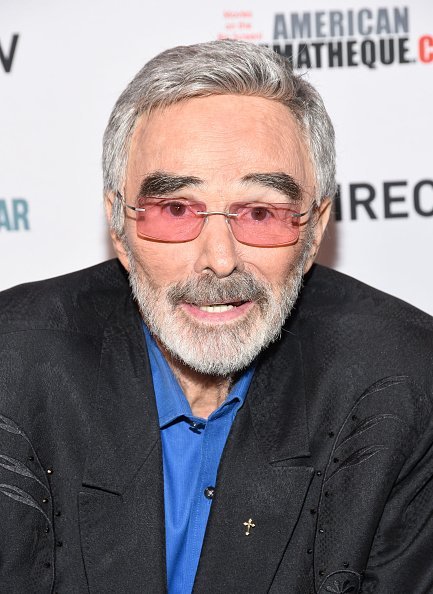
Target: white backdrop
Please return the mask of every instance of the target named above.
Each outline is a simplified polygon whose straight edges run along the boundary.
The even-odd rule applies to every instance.
[[[432,153],[433,123],[433,3],[429,0],[411,0],[402,4],[336,0],[248,0],[214,0],[211,4],[196,0],[158,2],[138,0],[77,0],[67,3],[54,0],[1,0],[0,7],[0,288],[72,271],[112,256],[103,217],[100,158],[102,134],[114,101],[139,68],[156,53],[171,46],[233,36],[276,46],[279,51],[293,52],[295,63],[321,92],[337,130],[338,172],[341,194],[319,260],[400,297],[433,314],[433,282],[432,273],[433,187]]]

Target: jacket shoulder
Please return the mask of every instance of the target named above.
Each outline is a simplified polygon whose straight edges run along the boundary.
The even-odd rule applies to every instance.
[[[0,293],[0,333],[30,329],[64,329],[93,333],[96,328],[108,318],[114,308],[130,300],[130,293],[126,274],[123,268],[117,260],[112,260],[75,272],[46,280],[28,283],[17,286]]]
[[[354,384],[367,386],[382,378],[403,375],[410,377],[415,382],[421,383],[433,403],[433,317],[403,301],[338,272],[316,265],[307,277],[296,311],[296,330],[310,357],[335,371],[337,383],[341,384],[346,376],[347,386]]]
[[[424,327],[427,332],[433,332],[433,317],[405,301],[374,288],[352,277],[332,269],[319,265],[315,265],[305,279],[305,284],[300,302],[300,308],[304,316],[315,315],[335,315],[343,320],[347,316],[360,316],[374,319],[379,317],[391,323],[396,322],[402,323],[406,326],[412,326]]]

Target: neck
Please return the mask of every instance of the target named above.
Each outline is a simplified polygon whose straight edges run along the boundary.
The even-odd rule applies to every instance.
[[[229,377],[209,376],[198,372],[188,367],[181,362],[175,359],[159,343],[159,346],[181,387],[188,401],[194,416],[207,419],[211,413],[219,407],[225,400],[233,383],[233,378]]]

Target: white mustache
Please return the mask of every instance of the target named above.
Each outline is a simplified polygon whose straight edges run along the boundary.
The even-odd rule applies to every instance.
[[[185,281],[174,284],[167,292],[167,297],[170,303],[175,306],[182,302],[191,303],[199,306],[219,303],[255,301],[259,304],[263,304],[268,302],[271,291],[267,284],[257,280],[254,276],[246,272],[234,272],[231,276],[223,279],[219,279],[215,276],[210,274],[201,277],[189,279]]]

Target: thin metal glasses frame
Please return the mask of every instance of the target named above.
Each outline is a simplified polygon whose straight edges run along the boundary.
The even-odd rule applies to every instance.
[[[227,220],[231,219],[235,219],[240,215],[237,213],[233,213],[222,211],[192,211],[194,215],[206,218],[206,217],[214,215],[220,215],[224,216]],[[117,191],[117,197],[123,204],[127,208],[133,211],[138,212],[145,212],[147,208],[143,207],[138,207],[127,203],[125,199],[119,191]],[[309,208],[305,211],[301,213],[291,212],[290,216],[295,219],[299,219],[304,216],[310,213],[315,207],[316,203],[313,201]],[[287,245],[292,242],[288,242],[287,244],[274,244],[277,245]],[[197,237],[200,233],[202,229],[201,228],[199,234],[195,238],[185,241],[191,241]],[[151,239],[155,239],[157,238],[148,237]],[[241,242],[249,244],[244,241]],[[163,241],[169,241],[167,240],[160,240]],[[292,240],[296,242],[296,239]],[[254,245],[253,243],[248,245]]]

